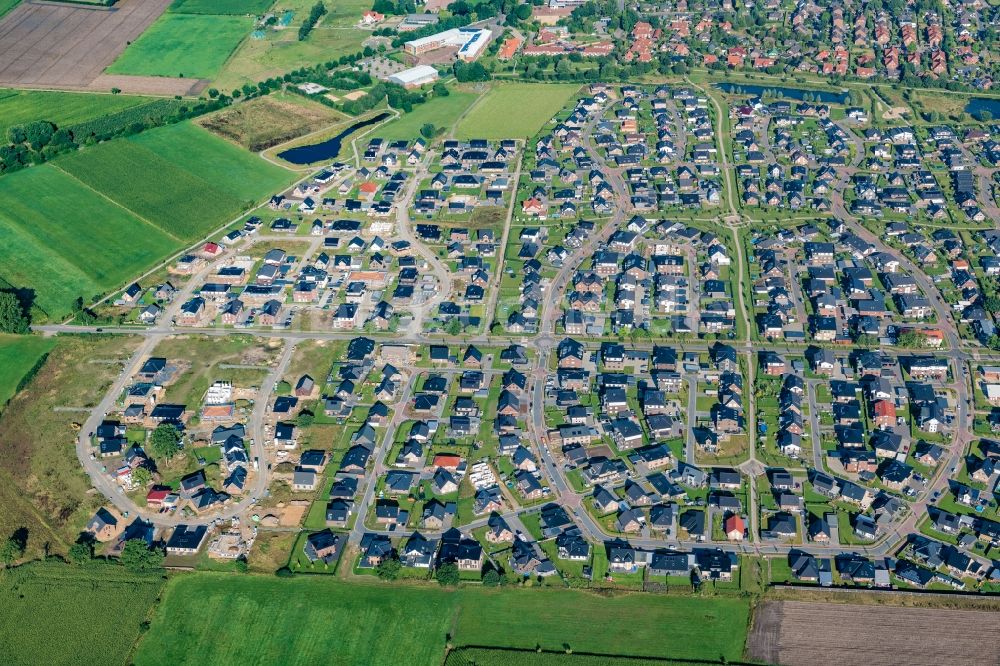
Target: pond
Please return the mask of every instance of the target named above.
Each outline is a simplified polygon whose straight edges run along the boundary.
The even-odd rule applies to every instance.
[[[769,86],[750,84],[740,84],[724,82],[715,85],[725,93],[736,94],[754,95],[764,97],[779,97],[802,101],[819,102],[831,104],[847,104],[850,98],[847,92],[836,92],[775,86]]]
[[[991,98],[975,97],[970,99],[964,110],[974,117],[979,118],[980,112],[985,111],[990,113],[992,119],[1000,119],[1000,98]]]
[[[344,129],[338,134],[331,138],[319,143],[295,147],[278,153],[277,157],[293,164],[306,165],[321,161],[335,158],[339,155],[343,140],[360,129],[379,123],[391,115],[387,112],[383,112],[371,118],[357,122]]]

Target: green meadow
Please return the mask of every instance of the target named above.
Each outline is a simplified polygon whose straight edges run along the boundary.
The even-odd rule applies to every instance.
[[[607,597],[574,590],[461,588],[452,590],[437,587],[348,583],[327,577],[305,576],[285,580],[268,576],[182,575],[170,581],[150,627],[135,653],[136,665],[213,663],[221,666],[251,663],[311,664],[315,663],[440,665],[447,644],[555,650],[564,651],[567,645],[580,652],[713,660],[741,660],[749,617],[749,602],[734,598],[705,598],[635,594]]]
[[[147,103],[152,98],[137,96],[47,91],[35,91],[0,89],[0,137],[6,137],[7,129],[11,126],[45,118],[59,127],[66,127]]]
[[[117,74],[196,78],[214,78],[230,56],[252,29],[253,19],[249,17],[199,14],[185,14],[166,12],[136,40],[132,42],[106,71]]]
[[[54,347],[55,343],[53,339],[30,336],[18,336],[0,335],[0,412],[16,391],[22,380],[32,369],[39,360]]]
[[[258,15],[264,13],[274,4],[274,0],[175,0],[168,10],[172,12],[190,14],[245,15]]]
[[[434,98],[423,104],[417,106],[411,111],[377,129],[373,135],[390,140],[412,140],[420,135],[420,129],[429,122],[439,129],[444,129],[446,133],[466,110],[479,98],[479,94],[453,90],[447,97]]]
[[[496,83],[491,90],[461,121],[455,131],[456,137],[460,139],[479,138],[493,139],[512,138],[527,138],[536,134],[569,100],[581,87],[575,84]]]

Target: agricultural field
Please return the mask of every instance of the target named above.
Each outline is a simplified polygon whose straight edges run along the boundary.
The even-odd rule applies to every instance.
[[[29,531],[27,557],[41,557],[47,550],[51,554],[64,553],[104,499],[91,492],[91,485],[74,452],[73,442],[89,408],[96,405],[139,342],[138,338],[122,336],[59,336],[46,361],[25,388],[12,398],[0,417],[0,532],[4,538],[16,529],[25,528]]]
[[[990,663],[996,659],[996,645],[983,637],[1000,633],[1000,614],[986,611],[861,605],[791,601],[766,601],[757,609],[748,646],[749,657],[769,663],[778,663],[788,666],[804,666],[816,664],[816,655],[823,654],[823,664],[858,664],[859,648],[864,650],[864,663],[876,665],[911,664],[917,666],[936,666],[942,663]],[[948,631],[926,631],[930,627],[948,627]],[[886,636],[906,637],[900,640],[885,640]]]
[[[444,662],[444,666],[507,666],[513,664],[520,666],[606,666],[610,663],[620,666],[704,666],[709,661],[700,661],[692,662],[672,659],[668,662],[655,658],[613,656],[613,659],[606,655],[583,654],[576,652],[538,652],[534,650],[517,650],[490,648],[467,647],[450,650]]]
[[[50,121],[60,128],[74,125],[126,109],[136,107],[149,102],[152,98],[137,96],[85,93],[17,90],[4,89],[0,91],[0,137],[6,137],[7,130],[11,126],[42,119]]]
[[[55,341],[51,339],[29,336],[14,336],[0,335],[0,414],[9,400],[13,397],[23,379],[35,366],[55,345]]]
[[[251,38],[244,41],[226,64],[214,83],[221,89],[229,89],[285,73],[299,67],[304,63],[318,63],[336,59],[343,55],[360,51],[364,40],[371,36],[371,31],[358,29],[356,26],[363,12],[371,8],[371,0],[341,0],[325,3],[328,13],[321,19],[305,41],[298,41],[297,32],[316,0],[285,0],[274,8],[280,19],[286,10],[293,13],[288,27],[277,26],[266,30],[261,39]]]
[[[183,123],[146,132],[130,138],[101,144],[59,160],[58,166],[121,206],[130,210],[183,242],[190,242],[249,208],[273,190],[292,182],[291,173],[247,153],[192,123]]]
[[[1,17],[15,7],[21,0],[0,0],[0,17]]]
[[[226,577],[210,574],[179,576],[169,583],[163,601],[135,655],[136,664],[218,663],[317,663],[336,653],[338,663],[376,663],[441,664],[449,634],[451,644],[545,649],[563,651],[567,643],[574,651],[715,660],[740,660],[749,612],[748,602],[738,599],[675,597],[640,595],[605,597],[570,590],[487,590],[350,584],[327,578]],[[237,633],[261,637],[253,642],[208,640]],[[629,621],[594,622],[597,616],[625,618]],[[383,641],[385,627],[393,627],[393,641]],[[196,657],[185,647],[193,643],[201,647]],[[588,632],[578,630],[586,622]]]
[[[515,138],[526,138],[534,135],[556,114],[581,87],[576,84],[497,83],[472,109],[461,121],[454,132],[457,139],[483,138],[490,139]]]
[[[5,610],[0,615],[0,645],[4,646],[4,663],[13,666],[23,664],[118,664],[125,663],[145,619],[163,587],[163,575],[130,573],[118,565],[95,561],[81,566],[74,566],[55,561],[39,562],[0,572],[0,606]]]
[[[240,15],[258,15],[264,13],[274,4],[274,0],[175,0],[168,10],[176,13],[197,14]]]
[[[255,99],[223,110],[199,120],[201,126],[254,152],[258,152],[343,120],[345,116],[338,111],[291,93],[280,93]]]
[[[375,134],[380,137],[390,140],[411,140],[416,137],[420,136],[420,130],[426,123],[430,123],[447,134],[461,116],[479,97],[478,93],[468,92],[461,90],[452,90],[448,97],[433,98],[424,104],[417,106],[409,113],[405,114],[381,127]]]
[[[126,49],[106,71],[111,74],[139,75],[213,79],[242,40],[248,36],[253,25],[253,18],[238,16],[194,14],[182,14],[167,12]]]
[[[122,283],[140,267],[147,266],[178,247],[177,241],[162,230],[140,219],[128,211],[112,205],[98,193],[49,163],[2,177],[4,186],[0,195],[0,234],[4,239],[7,256],[0,269],[0,277],[13,286],[34,290],[34,305],[50,319],[57,319],[69,313],[77,296],[89,299]]]

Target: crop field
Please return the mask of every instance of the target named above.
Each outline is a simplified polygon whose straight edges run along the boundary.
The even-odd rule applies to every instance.
[[[83,566],[73,566],[56,562],[38,562],[0,573],[0,643],[3,647],[3,662],[12,666],[23,664],[121,664],[126,662],[132,645],[140,633],[140,627],[163,586],[162,576],[131,574],[118,565],[96,562]]]
[[[980,664],[995,663],[997,655],[996,642],[985,638],[1000,633],[1000,614],[986,611],[859,605],[789,601],[767,601],[757,608],[748,647],[748,657],[770,663],[779,663],[785,666],[810,666],[817,663],[817,655],[823,655],[822,663],[834,666],[853,664],[935,666],[944,663]]]
[[[513,138],[526,138],[534,135],[556,114],[579,89],[579,84],[498,83],[461,121],[455,131],[457,139],[481,138],[492,139]]]
[[[0,90],[0,137],[6,137],[7,129],[13,125],[41,119],[45,119],[62,128],[147,103],[151,98],[136,96],[48,91]]]
[[[574,651],[715,660],[723,656],[733,661],[741,658],[749,610],[744,600],[636,595],[607,598],[570,590],[494,590],[352,584],[328,578],[225,577],[209,574],[179,576],[170,582],[148,632],[140,644],[134,659],[138,665],[198,663],[229,664],[258,663],[308,664],[312,663],[373,664],[396,663],[436,666],[443,660],[448,633],[454,645],[498,646],[563,651],[567,643]],[[253,642],[234,639],[246,635],[258,637]],[[619,618],[608,622],[596,621],[597,617]],[[383,640],[389,627],[393,640]]]
[[[447,133],[459,118],[479,97],[477,93],[452,90],[448,97],[434,98],[424,104],[414,107],[413,111],[405,114],[381,127],[373,134],[389,140],[402,139],[413,139],[420,136],[420,131],[424,124],[430,123]]]
[[[55,343],[52,339],[30,336],[16,336],[0,335],[0,413],[19,387],[20,383],[42,357],[51,350]]]
[[[244,38],[248,36],[253,24],[253,19],[242,16],[183,14],[167,12],[126,49],[122,54],[106,71],[112,74],[121,74],[211,79],[219,72],[223,65]]]
[[[14,286],[34,289],[36,306],[53,319],[68,314],[76,297],[88,299],[123,282],[139,267],[148,265],[177,247],[177,241],[129,212],[111,204],[99,194],[50,164],[36,167],[4,176],[0,205],[0,234],[4,239],[6,257],[0,268],[0,277]]]
[[[221,111],[199,121],[200,125],[255,152],[263,150],[298,137],[344,119],[344,115],[333,109],[293,94],[276,94],[255,99]]]
[[[234,15],[258,15],[264,13],[273,5],[275,0],[175,0],[171,6],[169,11],[177,13],[198,14]]]
[[[451,650],[444,662],[444,666],[510,666],[514,664],[518,666],[607,666],[612,663],[616,666],[705,666],[707,661],[664,660],[659,658],[615,656],[559,652],[538,652],[534,650],[517,650],[490,648],[467,647]]]
[[[356,28],[362,12],[372,7],[371,0],[339,0],[325,3],[328,12],[319,22],[304,42],[297,39],[298,28],[306,19],[316,0],[284,0],[274,7],[280,19],[285,10],[293,12],[290,24],[282,29],[268,29],[262,39],[245,39],[226,64],[215,83],[219,89],[229,89],[285,73],[299,67],[304,63],[318,63],[336,59],[343,55],[360,51],[364,40],[371,36],[371,31]]]
[[[59,160],[58,166],[121,206],[130,210],[181,241],[192,241],[237,215],[276,188],[291,182],[292,173],[247,153],[192,123],[184,123],[147,132],[125,140],[117,140],[97,145]]]

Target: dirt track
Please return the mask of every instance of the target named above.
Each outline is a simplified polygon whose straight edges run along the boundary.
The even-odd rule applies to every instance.
[[[144,77],[108,77],[101,75],[105,68],[171,4],[171,0],[122,0],[111,8],[48,3],[26,0],[0,20],[0,87],[52,88],[106,90],[116,86],[127,92],[146,92],[154,94],[186,94],[200,82],[193,80]]]
[[[1000,613],[974,610],[957,610],[782,601],[767,601],[756,610],[748,646],[748,656],[753,659],[783,666],[829,666],[865,664],[871,666],[938,666],[946,664],[998,665],[1000,661],[996,638],[1000,633]]]

